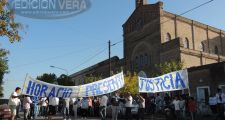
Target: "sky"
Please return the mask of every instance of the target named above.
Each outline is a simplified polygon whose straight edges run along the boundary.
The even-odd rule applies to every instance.
[[[58,76],[61,74],[65,74],[65,71],[49,67],[52,66],[51,65],[66,69],[71,74],[97,63],[108,58],[107,43],[110,39],[113,44],[123,40],[123,33],[122,26],[135,9],[135,0],[91,0],[92,5],[89,10],[78,15],[63,19],[44,20],[27,18],[25,17],[16,16],[16,21],[21,22],[25,28],[20,31],[22,38],[21,42],[11,43],[4,37],[0,37],[0,47],[9,50],[10,54],[8,55],[9,65],[9,73],[4,76],[4,98],[9,98],[10,93],[12,93],[17,86],[22,87],[27,74],[34,78],[45,73],[54,73]],[[188,13],[183,16],[209,25],[220,29],[225,30],[225,14],[221,13],[225,10],[225,0],[214,0],[214,1],[202,7]],[[209,0],[161,0],[164,4],[164,10],[177,14],[180,14]],[[112,47],[112,56],[118,56],[123,59],[123,43],[120,43]],[[159,0],[149,0],[149,3],[155,3]],[[102,50],[106,50],[98,55],[94,55]],[[96,56],[93,59],[89,60],[92,56]]]

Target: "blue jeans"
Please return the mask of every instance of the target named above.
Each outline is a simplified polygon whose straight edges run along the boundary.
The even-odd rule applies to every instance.
[[[100,112],[101,120],[106,120],[106,106],[100,106]]]
[[[47,106],[41,106],[41,116],[47,117]]]
[[[66,117],[68,120],[69,116],[69,108],[67,107],[63,107],[63,116],[64,120]]]

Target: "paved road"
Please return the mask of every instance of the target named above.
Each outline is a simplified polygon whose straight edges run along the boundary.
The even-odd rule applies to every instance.
[[[165,120],[164,116],[162,116],[156,115],[158,116],[154,116],[150,115],[152,116],[146,116],[146,119],[144,120]],[[63,120],[63,118],[61,114],[57,114],[56,116],[53,116],[53,120]],[[47,118],[42,117],[38,117],[34,120],[47,120]],[[100,118],[87,118],[87,120],[100,120]],[[23,112],[21,112],[20,115],[21,118],[19,119],[16,120],[24,120],[23,117]],[[85,119],[77,118],[79,119],[75,119],[78,120],[83,120]],[[76,120],[73,118],[71,118],[71,120]],[[111,118],[110,118],[106,120],[111,120]]]

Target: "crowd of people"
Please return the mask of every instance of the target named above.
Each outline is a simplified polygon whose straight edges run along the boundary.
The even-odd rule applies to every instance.
[[[195,120],[198,108],[198,104],[194,98],[187,95],[178,95],[171,97],[171,95],[164,93],[163,95],[158,93],[154,95],[150,96],[142,95],[138,94],[136,95],[132,95],[128,92],[122,95],[117,92],[115,92],[109,95],[105,95],[94,97],[72,98],[44,97],[40,97],[24,95],[20,96],[21,88],[17,87],[10,97],[8,105],[12,113],[11,116],[11,120],[21,117],[19,115],[19,111],[23,109],[24,115],[24,120],[32,119],[36,119],[38,116],[46,119],[51,120],[53,116],[57,114],[62,115],[64,120],[77,119],[78,117],[82,119],[86,119],[90,117],[99,117],[104,120],[108,117],[113,120],[117,120],[119,118],[130,120],[135,119],[140,120],[138,119],[145,120],[145,114],[150,114],[161,113],[166,116],[166,119],[177,120],[187,120],[185,119]],[[225,96],[220,89],[215,96],[210,96],[208,104],[209,104],[213,114],[216,116],[216,119],[224,120],[224,110]]]

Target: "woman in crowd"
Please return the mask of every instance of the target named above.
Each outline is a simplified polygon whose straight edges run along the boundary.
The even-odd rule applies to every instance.
[[[23,103],[24,115],[24,120],[28,120],[28,118],[30,111],[30,105],[32,102],[29,96],[28,95],[24,95]]]
[[[88,100],[89,107],[88,109],[89,113],[88,111],[89,117],[95,116],[94,115],[93,102],[92,97],[89,97]]]
[[[145,106],[145,101],[144,97],[143,97],[139,94],[137,95],[138,101],[137,99],[139,106],[138,113],[138,120],[139,120],[139,119],[144,120]]]
[[[126,113],[124,114],[126,114],[126,118],[127,120],[131,120],[132,118],[131,109],[132,107],[133,97],[132,97],[130,92],[128,92],[125,97],[125,101],[126,101],[125,105],[126,109]]]
[[[42,97],[40,100],[40,104],[41,108],[40,110],[42,110],[40,112],[42,117],[47,117],[47,109],[48,101],[46,97]]]
[[[81,102],[81,109],[82,119],[87,119],[88,109],[89,105],[88,102],[88,98],[83,98]]]
[[[190,113],[191,117],[191,120],[195,120],[196,119],[197,105],[197,104],[193,97],[190,97],[188,103],[188,109]]]

